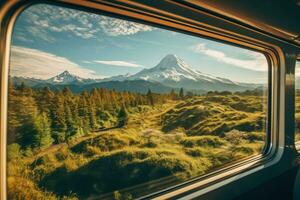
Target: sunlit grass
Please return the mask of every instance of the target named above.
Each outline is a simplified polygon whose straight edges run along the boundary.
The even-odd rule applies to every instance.
[[[178,101],[169,101],[163,105],[149,106],[139,106],[128,110],[129,114],[128,124],[121,128],[115,128],[81,137],[75,138],[71,141],[57,148],[51,147],[43,153],[36,153],[26,154],[15,145],[9,146],[8,179],[9,196],[13,199],[56,199],[60,198],[67,199],[85,198],[109,193],[116,194],[125,188],[135,186],[158,179],[169,177],[179,182],[204,174],[211,170],[234,161],[253,155],[259,154],[264,146],[265,135],[264,130],[264,113],[261,106],[261,101],[258,97],[230,95],[232,96],[204,96]],[[131,190],[131,196],[147,192]]]

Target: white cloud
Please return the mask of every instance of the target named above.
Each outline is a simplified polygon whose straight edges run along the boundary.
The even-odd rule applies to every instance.
[[[42,79],[47,79],[52,77],[66,70],[75,75],[85,78],[102,78],[91,70],[85,69],[73,62],[63,57],[57,56],[53,54],[45,52],[35,49],[27,48],[19,46],[12,46],[11,50],[10,67],[10,75],[15,76],[32,77]]]
[[[28,33],[32,36],[37,37],[48,42],[52,42],[54,39],[49,36],[50,32],[57,33],[66,33],[70,35],[79,37],[84,39],[95,38],[100,36],[103,34],[110,36],[132,35],[141,32],[147,31],[151,31],[155,28],[149,26],[115,18],[108,17],[104,16],[72,9],[65,8],[56,6],[46,5],[35,5],[24,11],[24,12],[19,19],[23,19],[26,23],[23,27],[27,30],[20,30],[16,32],[16,36],[23,34]]]
[[[130,67],[135,68],[142,67],[142,66],[131,62],[123,61],[109,61],[99,60],[95,60],[97,61],[93,61],[96,63],[108,65],[122,67]]]
[[[39,38],[46,41],[50,43],[53,43],[55,40],[56,39],[50,36],[49,35],[44,29],[40,29],[39,27],[31,26],[32,27],[28,27],[27,30],[31,35],[33,37],[29,37],[28,39],[37,38]],[[17,37],[19,36],[17,33]],[[20,34],[22,34],[21,32]]]
[[[268,69],[268,64],[266,59],[263,54],[252,52],[248,53],[247,51],[249,57],[251,57],[251,59],[243,59],[227,56],[224,52],[207,48],[205,44],[201,43],[197,44],[189,48],[194,52],[204,54],[210,57],[214,58],[219,61],[239,67],[248,69],[256,71],[267,71]]]
[[[100,20],[98,24],[99,24],[103,32],[111,36],[128,35],[132,35],[142,31],[149,31],[153,30],[153,28],[149,26],[132,22],[127,21],[118,19],[115,19],[107,17],[102,16],[102,19]]]
[[[93,63],[90,61],[82,61],[82,63],[89,64]]]

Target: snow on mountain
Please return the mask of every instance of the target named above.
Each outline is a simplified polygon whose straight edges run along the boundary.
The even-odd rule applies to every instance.
[[[149,69],[145,69],[141,71],[136,74],[129,77],[130,80],[140,80],[138,79],[157,82],[159,82],[169,86],[178,87],[183,87],[189,89],[193,89],[198,90],[196,89],[215,90],[222,90],[229,86],[233,88],[239,89],[239,84],[232,81],[228,79],[223,78],[215,77],[211,75],[205,74],[194,69],[182,60],[175,55],[169,54],[162,59],[155,67]]]
[[[152,81],[162,82],[166,80],[178,82],[182,80],[186,79],[194,81],[203,80],[211,82],[221,81],[222,82],[227,82],[233,83],[233,82],[227,79],[218,78],[213,76],[202,73],[196,70],[191,67],[181,59],[176,56],[177,55],[170,54],[166,56],[159,62],[159,64],[154,67],[150,69],[145,69],[138,73],[130,77],[130,79],[140,79]]]
[[[46,81],[47,83],[56,84],[62,84],[60,85],[69,84],[78,84],[91,83],[95,80],[91,79],[85,79],[78,76],[72,74],[67,71],[62,72],[62,73],[47,80]]]
[[[42,80],[38,81],[30,81],[30,84],[34,85],[42,83],[50,84],[55,85],[76,85],[78,86],[91,84],[95,83],[114,82],[134,81],[139,80],[155,83],[158,83],[168,87],[175,88],[183,88],[187,90],[196,91],[242,91],[248,89],[253,89],[259,86],[256,84],[246,84],[235,82],[225,78],[216,77],[208,74],[203,73],[194,69],[189,65],[175,55],[169,54],[162,59],[155,67],[143,70],[135,74],[131,75],[129,74],[113,76],[108,78],[100,79],[85,79],[78,76],[72,74],[66,71],[45,81]],[[15,77],[16,82],[25,81],[21,77],[17,80]]]

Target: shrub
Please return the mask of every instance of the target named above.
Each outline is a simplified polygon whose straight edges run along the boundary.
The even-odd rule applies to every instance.
[[[31,181],[27,179],[19,177],[9,177],[7,181],[8,189],[7,199],[25,199],[38,200],[43,199],[56,200],[56,196],[48,192],[44,192],[40,191],[34,183],[34,182]]]
[[[203,149],[198,147],[199,148],[195,147],[197,148],[189,148],[185,149],[185,153],[190,156],[195,157],[201,157],[205,155],[206,154],[204,150]]]
[[[21,158],[21,154],[20,145],[16,143],[14,143],[9,145],[8,144],[7,151],[7,157],[8,161]]]
[[[235,153],[242,153],[248,155],[250,155],[254,153],[254,151],[251,147],[245,146],[236,146],[232,148],[232,152]]]
[[[88,195],[97,194],[100,189],[102,193],[111,192],[150,181],[168,176],[172,176],[177,179],[185,179],[197,175],[203,174],[211,165],[210,160],[199,158],[195,160],[181,152],[175,150],[155,149],[146,149],[130,148],[103,154],[103,155],[80,168],[76,170],[69,172],[64,171],[60,173],[58,171],[50,174],[42,181],[43,186],[61,195],[65,194],[69,191],[74,191],[80,198],[84,198]],[[85,185],[78,185],[78,180],[85,181]]]
[[[217,136],[210,136],[206,135],[208,136],[196,136],[186,137],[180,142],[183,146],[188,147],[208,147],[212,147],[214,148],[219,147],[226,144],[226,141]]]
[[[245,133],[244,138],[247,140],[249,140],[249,142],[261,141],[265,141],[266,134],[263,132],[250,132],[246,134]]]
[[[224,139],[233,144],[235,144],[235,145],[240,143],[243,138],[243,135],[247,133],[245,133],[234,129],[230,131],[226,133],[225,134],[225,135]]]
[[[119,132],[108,132],[99,136],[84,141],[78,144],[71,148],[72,151],[78,153],[84,153],[88,152],[88,146],[91,147],[97,147],[100,151],[105,152],[123,148],[128,146],[133,145],[138,143],[137,139],[133,136],[128,134],[124,134]]]
[[[66,157],[68,157],[70,153],[68,149],[66,148],[60,148],[59,150],[55,155],[58,161],[62,161],[66,159],[68,158]]]

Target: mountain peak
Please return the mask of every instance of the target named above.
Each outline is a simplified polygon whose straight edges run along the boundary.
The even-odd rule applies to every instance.
[[[168,54],[162,59],[178,59],[177,55],[173,54]]]
[[[188,71],[192,70],[190,66],[187,64],[181,59],[176,55],[174,54],[168,54],[161,60],[155,68],[163,70],[169,69],[178,70],[182,71],[182,70],[186,71],[187,69]]]
[[[68,84],[78,82],[82,82],[83,80],[83,79],[75,75],[73,75],[68,71],[66,70],[56,76],[47,80],[49,83],[58,84]]]
[[[161,63],[173,64],[178,62],[180,59],[174,54],[169,54],[165,56],[160,62]]]
[[[61,75],[66,76],[71,75],[69,71],[65,70],[65,71],[58,75]]]

